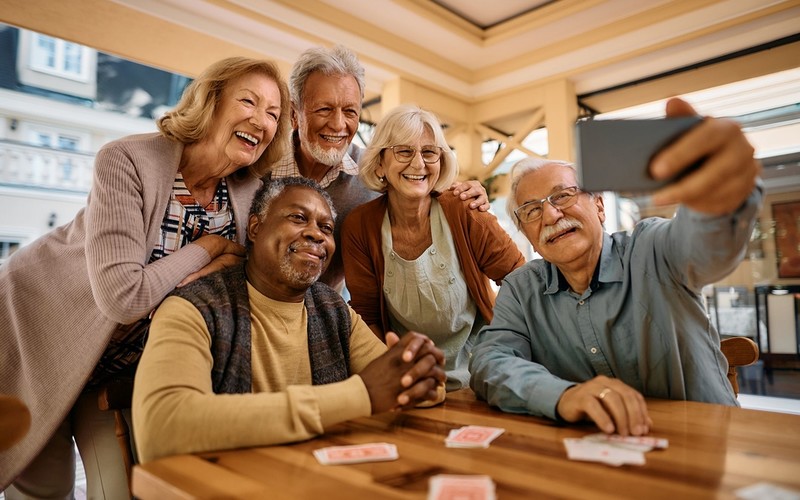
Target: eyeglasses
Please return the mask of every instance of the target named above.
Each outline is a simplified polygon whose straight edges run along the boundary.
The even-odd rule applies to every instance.
[[[582,191],[576,186],[571,186],[555,192],[540,200],[534,200],[526,203],[517,208],[514,212],[516,216],[521,223],[527,223],[536,221],[542,218],[544,202],[547,202],[557,209],[562,210],[570,207],[576,203],[578,194]]]
[[[418,150],[417,148],[407,145],[395,145],[386,149],[391,149],[396,160],[401,163],[410,163],[414,158]],[[419,149],[423,162],[427,164],[432,164],[439,160],[441,156],[442,150],[440,147],[432,145],[424,145]]]

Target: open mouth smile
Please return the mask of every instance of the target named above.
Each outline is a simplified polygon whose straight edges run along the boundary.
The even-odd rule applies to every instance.
[[[246,132],[236,131],[235,136],[244,141],[248,143],[253,147],[257,146],[260,142],[260,140],[254,136],[247,133]]]
[[[322,139],[326,142],[331,144],[338,145],[340,144],[347,139],[347,136],[343,136],[323,135],[321,133],[320,138]]]

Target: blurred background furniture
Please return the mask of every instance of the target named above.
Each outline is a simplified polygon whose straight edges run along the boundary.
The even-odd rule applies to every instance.
[[[723,339],[720,347],[728,362],[728,371],[727,375],[735,394],[738,395],[739,391],[739,386],[737,378],[737,367],[744,367],[753,365],[758,361],[759,355],[759,350],[755,342],[751,338],[741,336],[739,337],[731,337]]]

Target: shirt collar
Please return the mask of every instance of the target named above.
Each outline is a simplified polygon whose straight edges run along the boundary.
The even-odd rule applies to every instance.
[[[595,290],[600,283],[615,282],[620,282],[623,278],[623,269],[620,259],[613,258],[615,251],[612,236],[604,232],[603,235],[603,244],[599,261],[590,284],[590,289]],[[569,285],[555,264],[547,262],[547,287],[544,293],[548,295],[556,293],[561,290],[569,290]]]

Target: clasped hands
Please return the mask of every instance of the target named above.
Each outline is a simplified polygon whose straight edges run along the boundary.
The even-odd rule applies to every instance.
[[[440,398],[442,393],[436,389],[443,385],[446,378],[444,368],[445,358],[443,352],[425,335],[415,332],[408,332],[401,338],[393,332],[387,332],[385,337],[388,351],[370,363],[359,373],[369,394],[373,414],[389,411],[413,408],[416,404]]]

